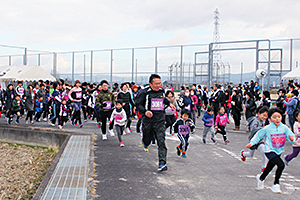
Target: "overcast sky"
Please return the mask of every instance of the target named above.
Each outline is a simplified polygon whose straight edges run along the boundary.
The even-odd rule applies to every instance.
[[[131,47],[201,43],[208,43],[212,41],[213,35],[213,24],[214,10],[218,7],[220,14],[220,41],[255,39],[299,38],[300,0],[255,0],[249,1],[233,0],[229,1],[219,0],[204,1],[194,0],[153,0],[149,1],[129,0],[49,0],[45,1],[37,0],[17,0],[15,1],[2,1],[0,8],[0,44],[25,46],[29,49],[34,49],[54,51],[65,51]],[[4,48],[0,48],[0,54],[19,53],[23,51]],[[169,62],[176,61],[172,58]],[[166,55],[171,54],[165,51]]]

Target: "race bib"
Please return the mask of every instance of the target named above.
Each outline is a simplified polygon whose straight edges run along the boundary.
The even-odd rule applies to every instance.
[[[189,105],[185,107],[185,109],[190,110],[191,110],[191,105],[189,103]]]
[[[189,125],[179,125],[178,129],[178,133],[182,135],[186,135],[189,134]]]
[[[220,125],[225,126],[227,122],[225,114],[224,116],[220,117]]]
[[[164,106],[163,108],[163,99],[159,98],[161,99],[154,98],[152,99],[151,100],[151,110],[155,111],[158,110],[163,110]]]
[[[286,133],[276,133],[278,134],[273,134],[269,135],[271,136],[272,147],[275,148],[280,148],[284,146],[285,144],[286,139],[285,134]]]
[[[115,114],[114,116],[115,122],[120,123],[120,122],[123,118],[121,114]]]
[[[207,126],[213,126],[214,119],[212,118],[210,118],[208,119],[209,123],[207,123]]]
[[[105,108],[104,106],[103,109],[111,109],[111,101],[106,101],[102,102],[107,104]]]
[[[166,110],[167,112],[171,112],[175,113],[175,110],[172,110],[172,109],[169,105]]]
[[[82,97],[82,93],[81,92],[77,92],[79,93],[76,93],[76,98],[79,99]]]
[[[14,94],[12,93],[11,95],[11,99],[14,99]]]

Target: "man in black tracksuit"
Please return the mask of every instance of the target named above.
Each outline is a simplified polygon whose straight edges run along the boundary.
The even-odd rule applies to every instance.
[[[175,111],[175,107],[166,99],[165,95],[164,90],[161,85],[161,77],[155,73],[150,76],[149,82],[150,86],[142,90],[136,99],[136,106],[139,112],[144,116],[142,130],[143,128],[143,139],[144,147],[147,148],[153,138],[153,134],[157,138],[158,150],[159,166],[158,171],[163,171],[167,170],[166,161],[167,149],[165,143],[165,109],[168,105]]]

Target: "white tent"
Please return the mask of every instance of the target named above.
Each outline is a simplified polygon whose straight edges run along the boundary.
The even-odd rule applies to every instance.
[[[17,65],[13,66],[1,66],[0,69],[0,83],[6,86],[5,82],[6,83],[14,81],[29,81],[27,82],[42,80],[46,80],[53,81],[57,80],[53,76],[46,71],[40,66],[34,65]]]
[[[291,71],[282,77],[283,81],[284,80],[299,79],[300,77],[300,67],[296,68]]]

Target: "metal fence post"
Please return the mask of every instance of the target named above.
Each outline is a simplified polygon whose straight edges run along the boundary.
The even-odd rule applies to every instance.
[[[157,47],[155,47],[155,74],[159,73],[158,72],[158,68],[157,63],[158,65],[157,54]]]
[[[75,69],[75,54],[76,53],[72,52],[72,83],[74,86],[75,79],[74,81],[75,77],[74,72],[75,71],[74,67]]]
[[[208,57],[209,55],[208,68],[208,87],[209,89],[212,85],[212,69],[213,57],[212,48],[213,44],[211,42],[209,45],[209,53]]]
[[[27,65],[27,48],[25,48],[24,51],[23,61],[23,65]]]
[[[181,46],[180,49],[181,49],[180,58],[180,83],[179,87],[183,86],[182,85],[182,83],[183,79],[182,81],[183,76],[182,72],[183,74],[183,46]]]
[[[40,66],[40,54],[38,54],[38,66]]]
[[[110,70],[110,86],[112,89],[113,82],[113,78],[112,80],[113,76],[113,73],[112,75],[113,71],[113,50],[111,50],[111,55]]]
[[[271,58],[271,42],[269,39],[268,44],[268,73],[267,71],[268,75],[267,86],[267,90],[271,89],[270,88],[270,68],[271,64],[270,66],[271,62],[270,64]]]
[[[134,82],[134,47],[132,50],[132,82]]]
[[[90,81],[92,84],[92,79],[93,65],[93,51],[91,51],[91,58],[90,71]]]
[[[293,59],[293,55],[292,57],[293,51],[293,39],[290,39],[290,71],[292,71],[292,66],[293,64],[292,65]]]
[[[259,41],[256,41],[256,72],[259,68]],[[256,76],[255,74],[255,78],[256,82],[259,82],[259,80]]]
[[[9,66],[11,66],[11,56],[9,56]]]

